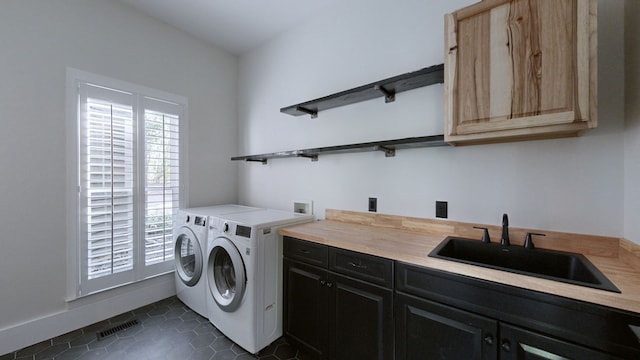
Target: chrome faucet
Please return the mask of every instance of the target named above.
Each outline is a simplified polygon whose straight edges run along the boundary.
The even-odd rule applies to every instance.
[[[504,246],[508,246],[510,245],[508,229],[509,222],[508,221],[508,215],[504,212],[502,219],[502,234],[500,243]]]

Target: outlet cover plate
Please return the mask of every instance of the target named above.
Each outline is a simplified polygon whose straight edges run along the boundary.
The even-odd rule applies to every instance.
[[[377,198],[375,197],[369,197],[368,202],[368,211],[371,212],[377,212]]]
[[[448,202],[446,201],[436,201],[436,205],[435,212],[436,218],[448,218]]]

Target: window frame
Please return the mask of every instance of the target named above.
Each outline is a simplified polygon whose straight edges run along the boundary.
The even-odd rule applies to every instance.
[[[145,143],[144,124],[146,111],[158,111],[164,103],[181,107],[179,127],[179,193],[178,208],[187,208],[188,160],[188,102],[186,97],[107,77],[72,68],[66,68],[66,116],[67,196],[67,301],[158,276],[174,271],[174,260],[149,265],[145,265],[145,208],[145,198],[144,163]],[[138,113],[142,116],[134,120],[135,144],[134,173],[137,178],[134,182],[134,242],[133,246],[134,258],[133,269],[123,276],[114,275],[103,281],[99,278],[88,281],[82,268],[86,263],[86,255],[83,251],[83,242],[81,214],[83,209],[82,205],[80,156],[81,152],[81,103],[79,86],[87,83],[133,94],[134,119]],[[155,102],[157,106],[147,106],[148,101]]]

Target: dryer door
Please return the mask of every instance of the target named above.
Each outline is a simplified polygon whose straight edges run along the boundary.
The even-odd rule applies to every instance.
[[[247,281],[244,263],[241,255],[237,248],[228,238],[222,237],[217,237],[210,245],[207,272],[209,290],[216,303],[223,311],[230,312],[234,311],[239,307],[245,291]]]
[[[199,241],[193,231],[187,227],[182,227],[177,233],[175,240],[174,253],[176,261],[176,272],[183,283],[188,286],[194,286],[199,280],[201,276],[203,267],[203,253]]]

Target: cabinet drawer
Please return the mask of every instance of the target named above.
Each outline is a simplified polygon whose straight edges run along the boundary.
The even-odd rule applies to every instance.
[[[331,271],[390,288],[393,286],[393,261],[389,259],[374,256],[336,248],[329,248],[329,268]]]
[[[293,259],[317,266],[326,268],[328,264],[328,246],[319,244],[318,244],[286,236],[283,237],[284,245],[283,249],[284,253],[284,256]]]

